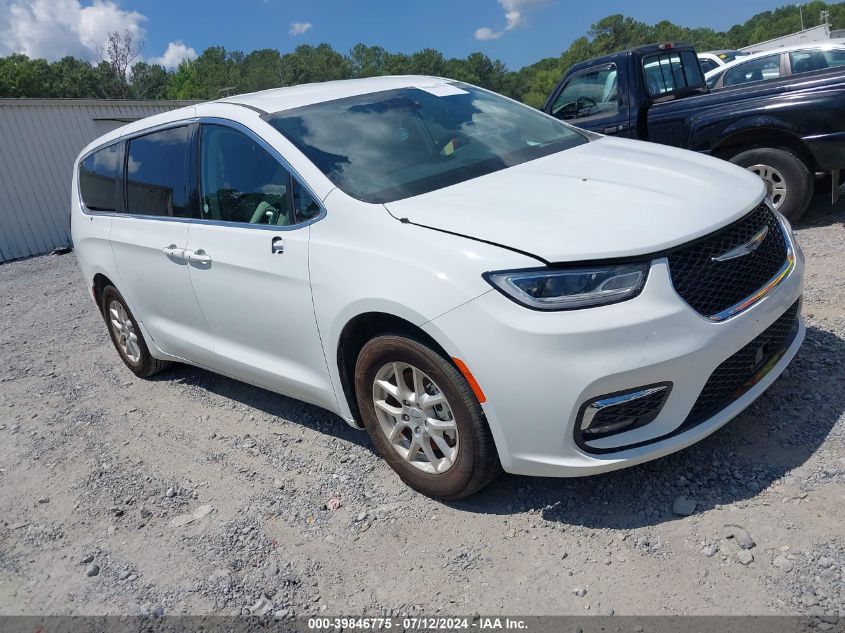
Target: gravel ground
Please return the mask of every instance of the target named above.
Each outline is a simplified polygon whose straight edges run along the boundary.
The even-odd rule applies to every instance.
[[[279,619],[296,614],[687,614],[811,614],[824,631],[834,616],[845,617],[845,291],[845,201],[832,210],[823,203],[796,232],[809,261],[805,306],[808,338],[790,368],[762,398],[723,430],[679,454],[623,471],[582,479],[558,480],[504,476],[479,495],[461,503],[442,504],[408,490],[372,452],[365,436],[322,410],[200,370],[180,366],[149,381],[136,379],[121,363],[79,275],[73,255],[40,257],[0,267],[0,614],[191,614],[274,613]]]

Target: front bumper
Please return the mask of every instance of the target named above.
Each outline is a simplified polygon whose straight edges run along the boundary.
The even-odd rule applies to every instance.
[[[690,308],[673,290],[666,259],[654,260],[643,292],[633,300],[602,307],[566,312],[541,312],[525,309],[494,290],[426,324],[424,328],[451,353],[465,362],[486,395],[484,407],[504,470],[511,473],[536,476],[582,476],[612,470],[654,459],[691,445],[721,427],[759,397],[787,366],[802,343],[805,325],[799,315],[797,332],[780,358],[761,379],[725,408],[689,429],[678,432],[714,369],[767,329],[799,299],[803,290],[804,257],[796,246],[794,268],[769,294],[747,310],[720,323],[707,320]],[[584,404],[602,396],[671,381],[673,387],[658,415],[651,423],[589,443],[605,453],[587,452],[576,443],[574,430]]]

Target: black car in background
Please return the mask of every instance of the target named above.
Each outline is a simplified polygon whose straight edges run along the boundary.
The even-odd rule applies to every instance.
[[[589,60],[571,67],[549,96],[543,111],[587,130],[661,143],[706,153],[732,162],[757,173],[766,182],[773,205],[794,222],[806,211],[814,192],[816,174],[824,174],[820,187],[833,183],[834,200],[840,183],[840,170],[845,169],[845,68],[824,69],[786,78],[725,88],[711,93],[707,88],[695,49],[687,43],[667,43],[644,46]]]

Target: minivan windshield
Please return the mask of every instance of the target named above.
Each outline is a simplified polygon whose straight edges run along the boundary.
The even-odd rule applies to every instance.
[[[332,182],[349,195],[366,202],[383,203],[418,195],[513,166],[588,142],[586,135],[540,112],[489,92],[456,82],[433,82],[418,86],[367,94],[291,109],[267,116],[266,120],[303,152]]]

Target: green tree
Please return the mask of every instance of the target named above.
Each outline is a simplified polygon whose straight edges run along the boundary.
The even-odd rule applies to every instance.
[[[244,58],[243,53],[237,50],[229,54],[223,46],[208,47],[201,55],[194,60],[188,60],[181,63],[177,69],[171,76],[167,92],[172,98],[187,99],[215,99],[237,93],[241,78],[240,73]]]
[[[153,100],[166,98],[168,90],[169,76],[167,71],[163,66],[156,64],[150,64],[146,62],[137,62],[131,70],[130,80],[131,94],[134,99],[146,99]]]
[[[238,86],[238,92],[251,92],[271,88],[284,86],[282,55],[275,49],[261,49],[252,52],[245,56],[241,62],[240,79]]]
[[[99,78],[95,69],[90,63],[68,56],[49,65],[50,81],[50,96],[66,98],[95,98],[100,97],[99,84]]]
[[[53,96],[50,91],[51,81],[50,65],[45,59],[32,59],[22,54],[14,54],[0,60],[0,94],[7,97],[23,97],[32,98]]]
[[[387,59],[389,55],[385,49],[379,46],[369,46],[359,43],[354,46],[350,51],[348,57],[350,72],[352,77],[369,77],[387,74]]]
[[[441,52],[431,48],[427,48],[411,55],[408,60],[408,74],[414,74],[434,76],[442,76],[446,68],[446,60]]]
[[[762,12],[724,32],[703,27],[687,28],[665,20],[652,25],[618,14],[608,16],[593,24],[587,34],[574,40],[558,57],[545,58],[515,71],[479,52],[460,58],[446,59],[440,51],[430,47],[411,54],[390,52],[379,46],[356,44],[345,56],[324,43],[317,46],[303,45],[285,54],[273,49],[260,49],[247,54],[217,46],[208,47],[196,60],[184,62],[171,72],[157,65],[136,61],[140,46],[129,33],[111,33],[97,65],[68,57],[53,63],[16,54],[0,59],[0,97],[58,97],[214,99],[230,94],[311,82],[384,75],[420,74],[450,77],[497,91],[535,106],[541,106],[562,75],[573,65],[588,59],[647,43],[667,41],[688,41],[701,50],[737,48],[794,32],[801,27],[799,11],[795,5],[786,5],[771,11]],[[845,2],[833,3],[813,0],[803,5],[804,27],[817,26],[822,11],[828,11],[831,28],[845,28]]]
[[[285,85],[292,85],[322,81],[352,78],[352,73],[349,60],[344,56],[334,50],[330,45],[324,43],[315,47],[310,45],[300,45],[293,52],[282,55],[282,77]]]

